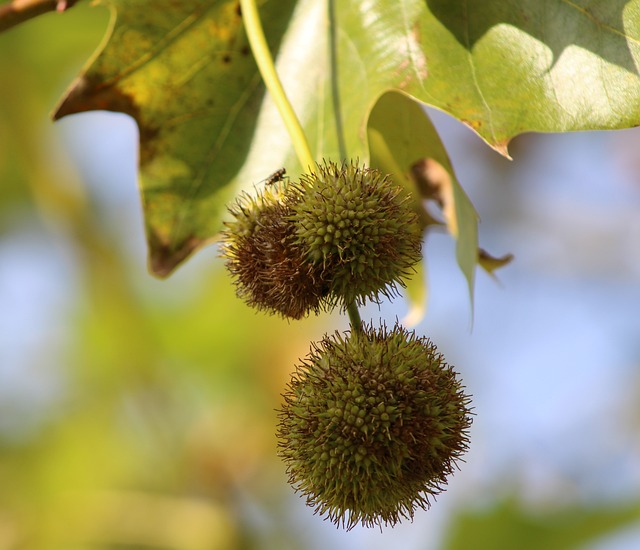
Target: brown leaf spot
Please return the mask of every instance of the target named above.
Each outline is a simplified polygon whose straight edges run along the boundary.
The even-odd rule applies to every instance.
[[[140,169],[154,157],[155,157],[156,149],[154,141],[159,132],[156,128],[143,124],[138,118],[136,120],[139,130],[139,139],[140,143],[139,158]]]
[[[509,141],[507,140],[505,141],[499,142],[491,144],[490,143],[491,147],[503,156],[510,160],[512,160],[512,158],[509,153],[508,150],[508,145]]]
[[[419,160],[412,164],[411,169],[411,177],[420,197],[426,201],[431,200],[435,202],[442,212],[448,225],[455,223],[455,215],[453,211],[454,205],[451,176],[444,166],[435,160],[430,158],[425,158]],[[423,227],[430,225],[439,225],[443,224],[424,209],[421,218]]]
[[[100,110],[123,113],[132,117],[137,123],[139,130],[139,137],[141,145],[140,152],[140,165],[142,166],[154,156],[154,148],[151,144],[158,134],[158,129],[145,123],[142,119],[139,107],[132,96],[125,94],[115,86],[102,86],[98,81],[94,82],[86,76],[81,76],[73,85],[54,113],[53,119],[58,120],[65,116],[95,110]]]
[[[483,126],[483,122],[480,120],[462,120],[462,122],[477,132]]]
[[[491,141],[482,135],[481,129],[483,125],[482,120],[474,120],[460,119],[462,123],[469,127],[481,136],[488,144],[491,147],[500,154],[510,160],[513,158],[509,155],[508,150],[509,139],[500,141]]]
[[[149,230],[147,235],[149,250],[149,269],[152,274],[159,278],[167,278],[175,269],[179,265],[206,242],[200,238],[192,235],[180,242],[169,243],[166,238],[160,237],[154,230]]]
[[[139,110],[132,97],[124,94],[114,86],[105,86],[85,76],[77,79],[53,115],[54,120],[58,120],[64,116],[94,110],[102,110],[125,113],[138,120]]]
[[[451,187],[451,177],[447,170],[438,162],[430,158],[426,158],[416,161],[411,167],[411,174],[414,182],[421,197],[425,200],[435,200],[441,208],[444,206],[446,198],[446,190]]]

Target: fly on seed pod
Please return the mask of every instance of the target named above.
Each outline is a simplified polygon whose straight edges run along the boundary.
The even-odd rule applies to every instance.
[[[265,186],[269,186],[284,180],[288,178],[285,174],[286,174],[286,170],[284,167],[279,169],[272,174],[267,178],[264,181]]]

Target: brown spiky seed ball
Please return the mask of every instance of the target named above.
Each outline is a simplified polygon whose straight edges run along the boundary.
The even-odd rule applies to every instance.
[[[312,312],[317,314],[323,307],[323,298],[327,291],[327,284],[323,277],[321,268],[308,262],[296,242],[294,226],[290,222],[292,211],[283,200],[283,188],[279,185],[271,185],[261,190],[255,197],[243,192],[229,209],[233,220],[226,222],[222,237],[222,255],[226,260],[226,265],[234,280],[238,296],[255,308],[278,314],[288,318],[299,319]]]

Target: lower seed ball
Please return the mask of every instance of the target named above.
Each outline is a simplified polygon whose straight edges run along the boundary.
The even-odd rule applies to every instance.
[[[471,423],[468,397],[464,393],[456,374],[429,339],[418,337],[397,324],[392,330],[364,325],[361,331],[327,336],[313,347],[309,355],[297,368],[284,394],[284,403],[279,413],[279,453],[286,465],[291,484],[307,498],[307,503],[332,521],[349,529],[360,523],[365,526],[393,525],[403,518],[412,518],[416,509],[429,507],[430,498],[439,493],[468,444],[468,429]]]

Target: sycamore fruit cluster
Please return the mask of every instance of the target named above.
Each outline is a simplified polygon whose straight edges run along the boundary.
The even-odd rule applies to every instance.
[[[471,404],[454,372],[432,342],[397,324],[391,329],[353,322],[350,332],[336,333],[315,344],[296,369],[283,395],[284,402],[279,411],[278,451],[286,466],[290,483],[319,514],[344,527],[393,525],[404,518],[412,519],[416,510],[429,508],[431,498],[440,492],[467,447]],[[351,163],[337,164],[326,162],[293,183],[271,182],[255,197],[244,193],[230,208],[232,220],[226,223],[222,252],[241,298],[255,308],[295,319],[338,306],[345,310],[395,294],[420,258],[421,233],[408,195],[381,172]]]
[[[256,198],[243,194],[230,209],[233,221],[227,222],[223,240],[223,253],[238,290],[238,295],[251,306],[294,319],[338,306],[345,307],[352,303],[363,304],[367,299],[376,301],[382,296],[391,296],[411,272],[412,267],[421,258],[421,235],[417,217],[410,204],[408,196],[386,176],[377,171],[350,164],[324,163],[313,174],[304,174],[298,183],[268,185]]]

